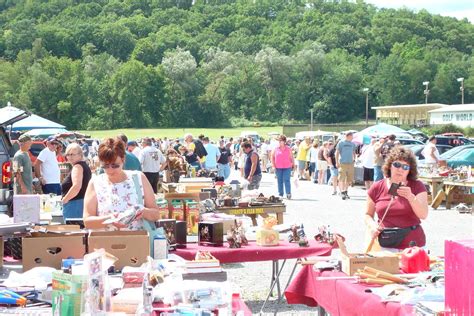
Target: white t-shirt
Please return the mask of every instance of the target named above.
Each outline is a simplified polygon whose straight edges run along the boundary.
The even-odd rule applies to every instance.
[[[42,162],[41,167],[41,174],[46,184],[60,184],[60,171],[55,152],[51,151],[48,147],[45,147],[36,158]]]
[[[152,146],[145,146],[140,152],[139,158],[142,168],[142,172],[156,173],[160,171],[161,164],[165,162],[166,160],[162,153],[156,148]]]
[[[134,154],[139,160],[140,156],[140,153],[141,151],[139,147],[138,146],[134,148],[132,152],[133,156]]]
[[[361,159],[363,167],[370,169],[373,169],[374,167],[374,155],[375,157],[374,146],[372,145],[368,145],[364,147],[361,157]]]
[[[432,158],[431,153],[434,147],[434,155],[439,161],[440,157],[439,152],[435,145],[436,144],[430,143],[427,144],[423,150],[422,153],[425,158],[425,162],[428,163],[436,163],[436,160]]]
[[[312,146],[311,147],[309,151],[310,159],[310,163],[317,163],[318,158],[318,154],[319,148],[316,148]]]
[[[261,147],[260,148],[260,154],[263,155],[267,155],[268,153],[269,144],[268,146],[266,143],[262,143]]]

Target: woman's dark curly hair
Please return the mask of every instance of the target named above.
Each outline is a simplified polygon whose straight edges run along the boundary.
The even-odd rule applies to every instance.
[[[415,156],[411,150],[407,149],[402,146],[395,146],[389,153],[386,159],[385,163],[383,167],[384,175],[387,177],[391,177],[391,166],[394,161],[404,161],[408,163],[410,167],[409,173],[407,177],[408,180],[416,180],[418,175],[417,168],[417,162]]]

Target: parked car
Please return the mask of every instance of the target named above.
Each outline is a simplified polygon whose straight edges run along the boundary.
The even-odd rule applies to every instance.
[[[452,148],[440,155],[440,159],[443,160],[447,161],[449,160],[458,154],[465,151],[474,151],[474,144],[470,145],[467,145],[454,147]],[[425,164],[424,160],[419,160],[418,163],[419,166],[421,166]],[[436,145],[439,146],[439,144]]]
[[[463,166],[474,166],[474,149],[467,149],[469,150],[464,150],[447,160],[447,165],[452,168],[455,168]]]
[[[454,147],[459,146],[471,144],[473,144],[469,139],[465,137],[453,136],[436,135],[437,144],[449,145]]]
[[[398,138],[395,140],[401,143],[399,144],[406,145],[424,145],[424,143],[422,141],[414,139],[408,139]]]
[[[0,211],[3,212],[11,210],[13,195],[13,183],[12,162],[12,158],[15,152],[14,147],[6,130],[7,126],[27,117],[31,114],[27,112],[23,112],[13,117],[4,118],[4,120],[0,122],[0,166],[1,170],[0,192]]]
[[[425,145],[421,145],[418,144],[414,145],[409,145],[403,146],[411,150],[419,160],[421,160],[425,159],[424,155],[422,153],[425,147]],[[440,154],[440,155],[446,152],[452,148],[452,146],[446,145],[438,145],[437,143],[436,147],[438,150]]]

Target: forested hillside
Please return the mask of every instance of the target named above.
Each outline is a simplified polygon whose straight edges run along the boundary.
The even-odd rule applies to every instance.
[[[474,25],[466,20],[461,21],[421,11],[379,9],[363,2],[267,0],[258,1],[200,0],[162,0],[0,0],[0,107],[10,101],[15,105],[60,122],[72,129],[101,129],[127,127],[223,126],[244,121],[308,121],[310,109],[315,108],[315,119],[320,122],[339,122],[363,118],[365,111],[365,87],[370,89],[370,106],[381,105],[424,103],[422,81],[430,81],[429,101],[449,104],[460,103],[459,77],[465,77],[465,103],[474,103]]]

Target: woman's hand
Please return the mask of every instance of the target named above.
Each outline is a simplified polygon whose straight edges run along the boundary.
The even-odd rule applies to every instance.
[[[397,194],[402,197],[406,199],[410,202],[412,202],[415,200],[415,196],[412,192],[410,187],[406,186],[402,186],[397,189]]]
[[[129,226],[120,222],[115,222],[111,224],[113,225],[113,226],[119,229],[128,227]],[[119,213],[115,213],[111,214],[109,218],[117,218],[119,215]]]
[[[369,225],[368,230],[369,228],[370,236],[373,238],[371,239],[376,239],[380,233],[383,229],[382,227],[379,228],[377,224],[376,225],[375,221],[373,225]]]

